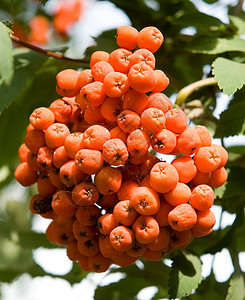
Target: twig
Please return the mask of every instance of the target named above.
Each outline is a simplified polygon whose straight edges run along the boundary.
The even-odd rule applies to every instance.
[[[232,14],[233,16],[237,16],[240,15],[241,11],[242,11],[242,7],[244,0],[239,0],[237,4],[234,8]]]
[[[44,49],[29,43],[23,41],[14,35],[10,33],[10,37],[12,41],[24,47],[32,50],[47,56],[52,57],[56,59],[59,59],[72,62],[81,64],[87,67],[89,66],[89,62],[86,60],[79,59],[75,59],[67,57],[62,54],[54,52],[47,50]]]
[[[180,90],[178,94],[176,100],[176,104],[179,106],[183,106],[181,105],[185,102],[189,95],[197,89],[203,87],[217,84],[217,80],[213,77],[209,77],[195,82],[187,86]]]

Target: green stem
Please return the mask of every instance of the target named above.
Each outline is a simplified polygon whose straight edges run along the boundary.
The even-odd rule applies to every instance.
[[[217,80],[213,77],[209,77],[195,82],[181,89],[178,94],[176,99],[176,103],[178,106],[182,106],[183,104],[189,96],[191,94],[197,89],[203,87],[217,84]]]

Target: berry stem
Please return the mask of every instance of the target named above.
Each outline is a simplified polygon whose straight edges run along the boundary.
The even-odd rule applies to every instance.
[[[68,61],[81,64],[85,67],[87,67],[89,66],[89,62],[86,60],[79,59],[75,59],[67,57],[62,54],[54,52],[47,50],[44,49],[29,43],[23,41],[14,35],[10,33],[10,37],[12,41],[22,46],[23,47],[27,48],[42,54],[47,56],[55,58],[55,59],[59,59]]]
[[[196,89],[207,86],[217,84],[217,80],[213,77],[209,77],[195,82],[181,89],[178,94],[176,100],[176,104],[181,107],[191,93],[193,93]]]

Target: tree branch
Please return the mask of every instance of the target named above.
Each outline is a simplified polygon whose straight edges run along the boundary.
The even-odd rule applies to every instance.
[[[239,0],[237,4],[234,8],[232,14],[232,15],[236,16],[240,15],[241,11],[242,11],[242,7],[244,0]]]
[[[11,40],[21,46],[32,50],[47,56],[52,57],[56,59],[59,59],[76,63],[78,63],[86,67],[89,67],[89,61],[80,59],[75,59],[67,57],[62,54],[54,52],[47,50],[44,49],[29,43],[23,41],[14,35],[12,34],[10,34],[10,36]]]

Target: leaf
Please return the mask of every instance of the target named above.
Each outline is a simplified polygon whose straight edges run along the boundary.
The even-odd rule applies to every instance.
[[[229,18],[232,24],[236,27],[238,31],[237,32],[238,35],[240,35],[244,34],[245,30],[245,21],[241,18],[237,16],[234,16],[230,15]]]
[[[178,24],[184,26],[182,27],[194,26],[197,30],[199,32],[204,32],[208,31],[211,26],[215,26],[217,27],[221,25],[222,23],[219,19],[209,15],[202,13],[198,11],[192,11],[188,10],[190,11],[184,11],[182,15],[180,13],[180,17],[175,18],[173,22],[173,24]]]
[[[34,109],[41,106],[49,106],[53,101],[59,97],[56,91],[56,76],[59,71],[66,68],[74,68],[75,64],[68,62],[67,63],[63,61],[50,59],[42,66],[31,80],[27,84],[23,90],[16,99],[8,108],[4,110],[0,118],[0,150],[1,154],[0,159],[0,164],[7,164],[12,165],[16,163],[18,147],[23,143],[26,131],[26,127],[29,122],[29,116]]]
[[[220,138],[243,134],[245,133],[245,90],[243,89],[240,91],[238,91],[230,102],[228,108],[221,113],[216,130],[214,136],[214,138]]]
[[[185,297],[189,295],[194,291],[195,291],[202,280],[201,269],[201,262],[199,257],[189,253],[180,253],[172,258],[173,262],[172,263],[172,269],[171,269],[168,283],[169,289],[169,297],[172,299]]]
[[[227,167],[228,177],[228,178],[225,184],[216,190],[215,189],[216,195],[216,197],[218,197],[222,199],[235,197],[242,196],[245,194],[245,187],[244,183],[245,169],[241,167],[231,167],[228,169]]]
[[[224,248],[226,248],[230,246],[233,242],[235,238],[236,232],[242,225],[243,224],[244,212],[243,214],[244,205],[244,203],[242,208],[240,205],[240,210],[236,217],[235,221],[233,222],[232,226],[228,226],[223,232],[225,232],[225,233],[220,240],[219,237],[214,244],[209,246],[204,252],[205,253],[215,254],[215,253],[219,252]]]
[[[134,300],[138,292],[142,289],[148,286],[148,282],[143,279],[144,278],[139,277],[135,277],[127,276],[126,278],[122,279],[118,282],[115,282],[105,286],[98,286],[95,292],[94,299],[97,300],[112,299],[123,300],[127,299],[128,300]]]
[[[0,71],[0,84],[4,83],[5,85],[9,85],[12,79],[14,70],[13,69],[12,45],[12,44],[11,40],[9,36],[8,30],[5,25],[4,26],[2,22],[0,22]]]
[[[213,62],[212,67],[212,72],[215,78],[218,82],[218,84],[220,88],[225,94],[229,95],[234,94],[237,90],[242,88],[245,83],[245,64],[243,63],[239,63],[225,58],[219,57]]]
[[[0,86],[0,115],[4,109],[8,107],[16,98],[17,96],[27,84],[29,79],[33,77],[37,71],[43,64],[47,59],[47,57],[35,52],[22,49],[17,49],[13,51],[14,56],[14,66],[15,70],[13,80],[9,86],[3,86],[5,85]]]
[[[226,300],[244,300],[245,291],[245,287],[244,278],[241,272],[237,273],[236,271],[232,276],[229,286],[228,293],[225,299]]]
[[[49,1],[47,0],[39,0],[39,2],[40,2],[44,5]]]
[[[213,37],[199,36],[200,37],[195,37],[188,45],[186,49],[188,51],[195,53],[210,54],[208,55],[218,54],[230,51],[234,51],[245,52],[245,40],[244,40],[239,37],[235,36],[228,38]]]

